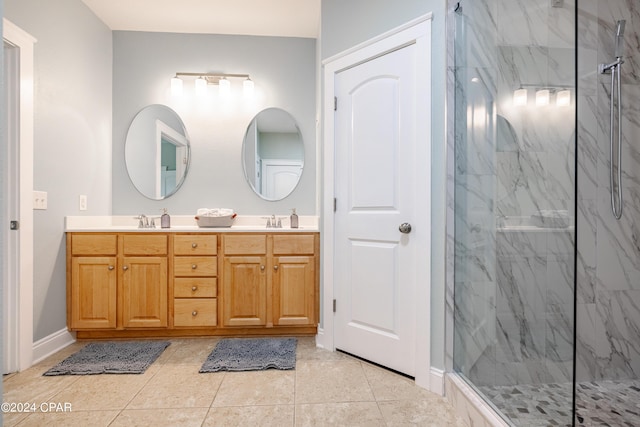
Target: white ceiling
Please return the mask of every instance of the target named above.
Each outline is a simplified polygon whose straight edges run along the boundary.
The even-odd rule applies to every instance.
[[[320,19],[320,0],[81,0],[112,30],[222,34],[231,34],[317,38],[319,33]]]

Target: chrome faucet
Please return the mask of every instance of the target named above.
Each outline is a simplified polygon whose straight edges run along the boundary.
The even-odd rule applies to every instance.
[[[150,226],[149,222],[149,218],[146,215],[142,214],[138,215],[140,216],[134,217],[139,220],[138,227],[139,228],[148,228],[155,227],[155,225],[153,219]]]

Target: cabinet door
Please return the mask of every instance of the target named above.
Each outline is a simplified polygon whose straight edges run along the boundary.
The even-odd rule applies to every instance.
[[[163,257],[124,257],[122,271],[122,283],[123,287],[122,304],[123,325],[125,328],[132,327],[145,327],[154,328],[167,326],[167,259]]]
[[[115,257],[72,257],[71,297],[71,329],[112,329],[116,327],[116,307],[117,303],[116,294],[117,274]]]
[[[243,257],[224,257],[223,295],[223,326],[266,326],[266,311],[267,307],[266,288],[266,257],[254,256],[247,256]]]
[[[307,256],[283,256],[274,258],[273,275],[273,311],[274,325],[315,325],[316,289],[315,258]]]

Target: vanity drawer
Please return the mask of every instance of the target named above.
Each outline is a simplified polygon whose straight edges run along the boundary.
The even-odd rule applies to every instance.
[[[179,327],[192,327],[213,326],[217,326],[217,300],[212,298],[188,298],[184,299],[174,299],[174,326]]]
[[[113,234],[72,234],[71,239],[71,247],[72,255],[116,255],[117,251],[117,235]]]
[[[174,278],[174,298],[215,298],[217,295],[217,278]]]
[[[266,235],[262,234],[263,235],[224,235],[224,255],[230,255],[257,254],[266,254]]]
[[[175,235],[173,246],[175,255],[217,255],[217,235]]]
[[[187,257],[174,257],[174,276],[201,277],[209,277],[217,275],[217,257],[213,256],[191,256]]]
[[[166,255],[168,252],[168,236],[163,234],[162,235],[152,234],[137,235],[135,234],[125,234],[123,237],[123,245],[124,255]]]
[[[315,248],[314,235],[273,235],[273,251],[274,255],[285,254],[313,254]]]

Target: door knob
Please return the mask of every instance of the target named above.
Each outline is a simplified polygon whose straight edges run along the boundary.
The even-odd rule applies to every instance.
[[[411,224],[407,223],[402,223],[399,227],[399,231],[402,233],[406,234],[410,233],[412,229]]]

